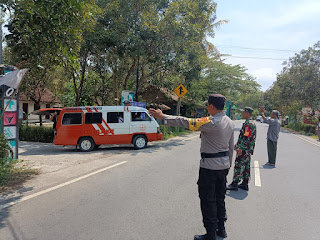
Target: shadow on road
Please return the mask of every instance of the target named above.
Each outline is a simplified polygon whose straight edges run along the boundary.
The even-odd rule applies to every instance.
[[[243,200],[248,196],[248,192],[244,190],[240,189],[237,191],[233,191],[227,190],[226,196],[228,196],[238,200]]]
[[[11,191],[1,195],[0,206],[0,229],[5,227],[9,227],[7,228],[10,229],[11,233],[15,240],[16,239],[20,239],[17,237],[17,233],[15,229],[11,223],[7,220],[10,214],[10,210],[12,207],[14,202],[16,202],[20,200],[23,196],[22,194],[33,190],[33,188],[32,187],[26,188],[23,187],[18,190],[19,196],[14,195]],[[10,204],[11,202],[12,204],[12,205]]]
[[[273,169],[277,167],[273,166],[272,166],[264,164],[263,166],[262,164],[263,169]]]
[[[75,146],[56,146],[52,143],[40,143],[24,142],[20,142],[20,148],[23,148],[23,151],[18,156],[39,156],[37,155],[57,156],[67,154],[73,155],[78,154],[93,154],[97,153],[101,154],[121,154],[125,153],[133,155],[137,155],[140,152],[152,153],[156,150],[159,150],[164,148],[168,150],[174,147],[179,146],[185,144],[180,140],[175,139],[171,139],[166,141],[160,141],[149,143],[147,147],[143,149],[139,150],[135,150],[131,144],[115,145],[103,145],[96,149],[90,152],[81,152],[77,150]]]

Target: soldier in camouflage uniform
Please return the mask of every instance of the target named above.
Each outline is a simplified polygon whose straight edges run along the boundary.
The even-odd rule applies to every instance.
[[[253,109],[249,107],[246,107],[243,112],[242,115],[243,118],[246,119],[240,131],[237,143],[235,146],[235,150],[237,151],[234,169],[233,182],[226,188],[229,190],[233,190],[237,191],[239,187],[247,191],[249,190],[248,185],[250,178],[250,169],[251,155],[253,155],[255,145],[256,135],[256,126],[254,122],[250,121],[252,119],[252,115]],[[242,179],[242,182],[239,186],[238,184]]]

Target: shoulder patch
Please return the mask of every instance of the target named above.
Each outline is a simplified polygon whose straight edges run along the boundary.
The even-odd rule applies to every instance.
[[[252,133],[250,128],[249,125],[245,125],[245,129],[244,136],[249,137],[250,137]]]
[[[203,117],[205,118],[200,118],[194,119],[196,118],[190,118],[189,121],[189,129],[192,130],[198,130],[201,126],[210,122],[211,122],[210,118],[208,117]]]

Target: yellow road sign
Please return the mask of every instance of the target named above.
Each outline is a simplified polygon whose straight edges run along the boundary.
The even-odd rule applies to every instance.
[[[181,84],[173,91],[179,96],[177,97],[181,97],[180,98],[188,92],[186,88]]]

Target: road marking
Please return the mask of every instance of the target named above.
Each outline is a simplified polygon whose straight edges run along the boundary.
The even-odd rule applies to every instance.
[[[255,177],[255,186],[261,187],[261,181],[260,174],[259,163],[258,161],[254,161]]]
[[[127,161],[123,161],[123,162],[118,163],[101,169],[96,171],[77,178],[64,183],[58,185],[39,192],[32,194],[28,196],[22,197],[21,199],[14,201],[8,203],[1,206],[0,205],[0,210],[14,205],[36,197],[55,190],[71,184],[79,181],[94,175],[110,169],[121,165],[125,163],[127,163]]]
[[[197,138],[198,137],[199,139],[199,135],[195,136],[182,140],[183,141],[192,140],[190,139]]]
[[[320,144],[315,143],[301,136],[295,135],[293,135],[305,141],[315,145],[319,147],[320,147]]]

